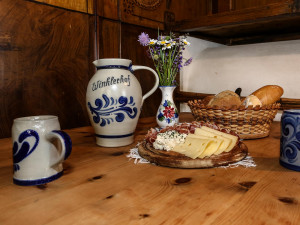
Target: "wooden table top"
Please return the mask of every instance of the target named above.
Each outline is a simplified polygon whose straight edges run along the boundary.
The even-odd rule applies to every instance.
[[[252,168],[239,167],[235,168],[181,169],[162,167],[151,164],[134,164],[134,160],[130,160],[126,157],[130,149],[143,139],[148,129],[156,126],[155,118],[141,118],[139,122],[135,137],[135,142],[129,146],[117,148],[105,148],[96,146],[91,126],[66,130],[73,140],[73,149],[71,155],[64,164],[64,174],[61,178],[45,185],[23,187],[12,183],[12,144],[9,138],[0,140],[0,224],[32,224],[61,224],[65,225],[84,224],[213,224],[273,224],[300,224],[300,173],[283,168],[279,165],[280,125],[277,121],[273,123],[269,137],[261,139],[244,141],[257,166]],[[192,121],[192,114],[186,113],[180,116],[180,121]]]

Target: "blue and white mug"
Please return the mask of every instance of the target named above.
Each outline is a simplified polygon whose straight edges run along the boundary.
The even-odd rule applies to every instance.
[[[12,128],[13,156],[13,170],[14,168],[13,182],[18,185],[38,185],[47,183],[57,179],[63,175],[63,167],[62,162],[67,159],[71,152],[72,146],[71,140],[68,134],[60,130],[60,125],[57,116],[47,115],[43,115],[41,116],[36,116],[24,117],[15,119]]]
[[[285,167],[292,170],[300,171],[300,109],[292,109],[288,110],[284,110],[281,119],[281,129],[280,150],[280,164]]]

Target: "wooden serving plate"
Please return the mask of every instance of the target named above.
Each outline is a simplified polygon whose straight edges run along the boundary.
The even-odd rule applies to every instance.
[[[242,160],[247,156],[248,152],[248,148],[243,142],[239,142],[230,152],[224,152],[219,155],[214,155],[210,157],[206,157],[202,159],[199,158],[193,159],[176,152],[162,150],[158,150],[152,147],[153,146],[145,141],[138,146],[138,151],[141,157],[145,158],[152,163],[162,166],[178,168],[208,168],[221,166],[225,166]]]

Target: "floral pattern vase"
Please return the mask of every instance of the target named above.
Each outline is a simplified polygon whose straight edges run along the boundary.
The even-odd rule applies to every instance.
[[[159,87],[162,92],[162,100],[157,112],[156,119],[157,123],[159,127],[163,128],[167,126],[172,126],[179,121],[178,111],[173,100],[173,92],[176,87],[177,86],[161,86]]]

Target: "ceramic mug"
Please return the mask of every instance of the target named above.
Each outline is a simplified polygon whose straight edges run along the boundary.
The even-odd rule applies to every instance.
[[[289,110],[284,110],[281,119],[281,129],[280,150],[280,164],[285,167],[292,170],[300,171],[300,109],[293,109]]]
[[[63,167],[62,162],[67,159],[71,152],[72,144],[70,137],[64,132],[60,130],[60,125],[57,116],[47,115],[43,115],[41,116],[34,116],[18,118],[14,120],[12,128],[13,154],[13,170],[14,168],[13,182],[18,185],[38,185],[50,182],[57,179],[63,175]]]

